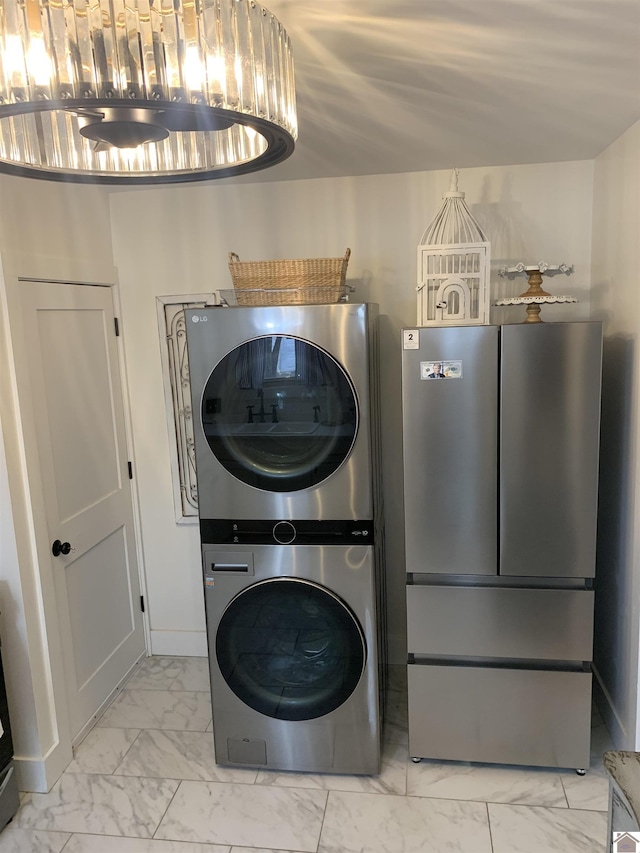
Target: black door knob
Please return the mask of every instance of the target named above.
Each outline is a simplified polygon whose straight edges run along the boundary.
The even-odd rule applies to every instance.
[[[68,555],[72,550],[71,546],[69,542],[62,542],[57,538],[52,545],[52,554],[56,557],[61,555]]]

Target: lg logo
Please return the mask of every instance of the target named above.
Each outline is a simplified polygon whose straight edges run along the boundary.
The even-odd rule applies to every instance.
[[[199,315],[193,315],[191,319],[193,323],[203,322],[207,322],[209,318],[205,315],[197,316]]]

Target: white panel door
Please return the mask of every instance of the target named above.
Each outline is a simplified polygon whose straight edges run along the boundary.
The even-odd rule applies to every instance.
[[[57,556],[50,552],[62,640],[72,739],[78,734],[144,651],[144,644],[120,374],[115,332],[112,293],[109,287],[23,281],[20,286],[28,359],[28,367],[50,546],[58,539],[63,551]]]

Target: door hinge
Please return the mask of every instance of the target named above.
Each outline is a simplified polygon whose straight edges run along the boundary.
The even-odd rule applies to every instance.
[[[131,461],[128,461],[128,471],[129,479],[132,480],[133,478],[133,474],[132,465]]]
[[[140,596],[140,604],[141,612],[144,613],[145,611],[145,609],[144,596]]]
[[[114,317],[115,336],[119,336],[120,335],[119,328],[119,321],[117,317]]]

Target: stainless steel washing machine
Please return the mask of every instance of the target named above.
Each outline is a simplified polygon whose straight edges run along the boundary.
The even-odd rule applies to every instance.
[[[221,546],[204,544],[203,557],[216,760],[218,764],[299,771],[368,774],[380,772],[380,727],[378,666],[380,662],[380,638],[374,550],[372,544],[294,545],[285,546],[236,544]],[[335,541],[348,543],[353,526],[333,530]],[[371,531],[362,529],[362,538],[371,540]]]
[[[218,764],[300,771],[371,774],[379,771],[381,714],[384,673],[384,586],[382,582],[382,522],[375,359],[375,306],[360,304],[206,309],[186,312],[194,427],[216,756]]]
[[[341,303],[332,305],[195,309],[186,312],[200,515],[201,519],[254,519],[373,520],[375,479],[372,467],[371,398],[375,305]]]

